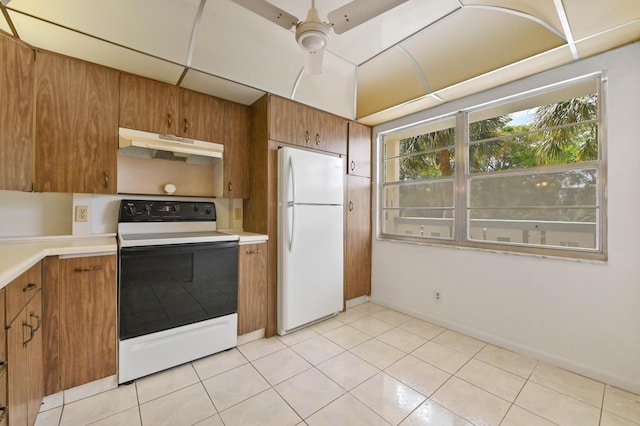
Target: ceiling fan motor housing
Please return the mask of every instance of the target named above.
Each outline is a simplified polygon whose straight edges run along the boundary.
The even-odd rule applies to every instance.
[[[329,41],[329,33],[330,29],[328,25],[320,20],[317,10],[313,6],[309,11],[306,20],[298,24],[296,28],[296,40],[302,49],[309,52],[315,52],[324,49],[327,45]]]

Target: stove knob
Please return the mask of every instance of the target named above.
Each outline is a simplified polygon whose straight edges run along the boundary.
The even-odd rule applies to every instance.
[[[130,215],[135,215],[136,213],[136,207],[132,205],[128,205],[130,206],[127,206],[128,212]]]
[[[194,212],[198,213],[197,212],[199,211],[199,207],[198,205],[194,205],[193,208]]]
[[[211,209],[207,207],[205,210],[205,214],[207,215],[211,214]]]
[[[143,211],[147,213],[148,214],[150,214],[151,208],[152,207],[148,204],[145,204],[143,207]]]

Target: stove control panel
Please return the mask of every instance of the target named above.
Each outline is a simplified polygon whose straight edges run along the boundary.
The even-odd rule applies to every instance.
[[[118,222],[173,222],[178,221],[182,222],[199,221],[216,221],[216,213],[214,202],[180,201],[142,200],[129,200],[121,200],[118,218]]]

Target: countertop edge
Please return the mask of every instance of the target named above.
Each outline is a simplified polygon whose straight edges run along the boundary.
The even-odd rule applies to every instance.
[[[83,236],[79,238],[75,236],[66,236],[55,238],[47,237],[0,239],[0,290],[47,256],[117,254],[117,245],[115,234],[99,235]]]

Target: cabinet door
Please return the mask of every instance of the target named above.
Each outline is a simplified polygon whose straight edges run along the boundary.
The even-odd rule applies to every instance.
[[[5,289],[0,290],[0,426],[7,426],[7,408],[8,404],[7,395],[7,377],[8,375],[7,370],[8,364],[7,359],[6,334],[7,336],[5,325]]]
[[[42,281],[43,315],[43,357],[44,379],[44,389],[45,395],[49,395],[57,393],[61,390],[60,385],[59,362],[59,346],[58,342],[59,336],[59,261],[57,256],[49,256],[42,260]]]
[[[348,174],[369,177],[371,176],[371,129],[367,126],[354,122],[349,122],[348,129],[348,149],[347,166]]]
[[[179,121],[177,128],[177,135],[185,137],[205,141],[220,143],[224,142],[223,138],[224,136],[223,128],[226,124],[224,117],[224,101],[215,97],[202,94],[183,89],[180,89]]]
[[[163,134],[178,134],[178,114],[179,102],[178,87],[153,80],[129,74],[120,73],[120,103],[119,126],[123,127]]]
[[[309,109],[307,122],[308,126],[311,130],[311,146],[316,149],[341,154],[347,154],[347,121],[339,117],[317,110]]]
[[[41,294],[39,290],[20,312],[7,329],[7,346],[8,366],[7,377],[8,411],[9,421],[12,426],[30,425],[34,424],[41,405],[43,394],[43,384],[41,310]]]
[[[9,190],[30,191],[32,187],[33,155],[33,99],[34,83],[33,79],[34,61],[34,51],[27,47],[7,37],[0,35],[0,91],[2,101],[0,105],[0,158],[0,190]]]
[[[103,193],[116,193],[116,167],[118,143],[118,72],[107,68],[54,54],[38,52],[36,63],[36,190],[44,192]]]
[[[60,312],[59,341],[61,388],[64,390],[116,374],[116,255],[100,256],[60,259],[59,268],[60,273],[59,282]]]
[[[6,288],[6,323],[10,324],[14,319],[22,310],[25,305],[41,288],[41,263],[39,262],[13,280]]]
[[[238,335],[242,335],[257,330],[265,328],[267,316],[267,243],[240,245],[239,257],[238,286]]]
[[[26,356],[28,369],[27,373],[29,378],[28,380],[29,384],[27,394],[27,413],[28,425],[34,425],[38,414],[41,407],[44,394],[43,369],[42,326],[42,292],[38,292],[25,308],[25,318],[34,331],[33,336],[28,344],[26,348]]]
[[[311,147],[311,133],[306,124],[305,119],[305,109],[300,104],[275,96],[270,96],[269,101],[269,138],[272,140],[298,145]]]
[[[347,180],[348,199],[347,204],[345,250],[345,301],[358,297],[371,294],[371,228],[370,193],[371,189],[370,179],[358,176],[348,175]]]
[[[224,196],[228,198],[249,198],[249,192],[248,187],[249,181],[248,172],[249,174],[248,156],[247,156],[249,133],[249,108],[244,105],[231,102],[226,102],[224,110],[225,134],[223,139],[224,143]]]

